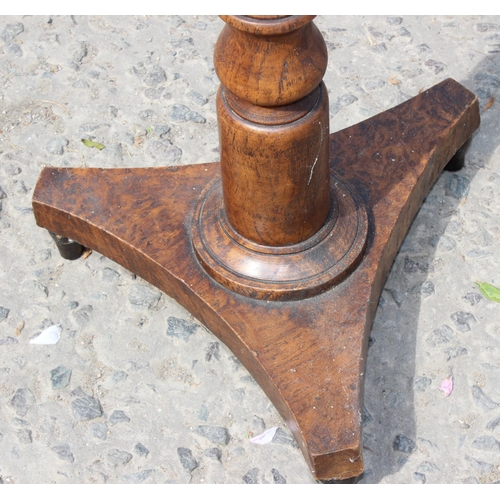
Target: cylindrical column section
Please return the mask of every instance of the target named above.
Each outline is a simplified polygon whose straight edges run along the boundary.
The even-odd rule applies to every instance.
[[[329,154],[329,109],[326,88],[321,84],[316,105],[303,117],[285,124],[270,126],[248,121],[237,114],[228,106],[227,90],[221,88],[217,97],[221,158],[221,166],[224,203],[227,219],[236,231],[248,239],[260,244],[271,246],[280,246],[298,243],[314,235],[322,226],[330,211]]]
[[[215,68],[222,83],[217,99],[224,208],[228,222],[241,236],[258,244],[277,247],[299,243],[314,235],[323,225],[330,211],[329,137],[329,108],[327,91],[321,80],[326,69],[327,53],[323,37],[311,21],[313,16],[290,16],[270,19],[252,18],[248,16],[224,16],[227,25],[222,32],[215,49]]]

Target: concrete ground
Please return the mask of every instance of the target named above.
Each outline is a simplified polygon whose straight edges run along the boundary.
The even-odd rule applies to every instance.
[[[224,22],[214,16],[119,17],[83,16],[2,16],[0,26],[0,483],[315,483],[305,461],[278,412],[232,353],[172,299],[98,253],[73,262],[62,260],[49,233],[35,225],[30,199],[42,166],[132,167],[199,163],[219,160],[215,99],[218,83],[212,62],[213,46]],[[479,95],[483,123],[473,139],[463,171],[442,174],[424,203],[396,259],[381,298],[371,336],[365,387],[364,454],[366,469],[360,483],[494,483],[500,481],[500,304],[483,298],[474,282],[486,281],[500,287],[500,16],[432,17],[319,16],[315,21],[326,39],[331,59],[324,79],[330,94],[331,131],[338,130],[392,107],[450,76]],[[62,327],[60,342],[54,345],[30,345],[31,338],[54,323]],[[252,445],[247,438],[274,426],[280,427],[271,444]],[[452,378],[454,386],[448,398],[439,389],[443,380]],[[86,147],[83,138],[104,144],[103,150]]]

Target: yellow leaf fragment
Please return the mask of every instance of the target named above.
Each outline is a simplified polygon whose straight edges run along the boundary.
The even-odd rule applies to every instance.
[[[85,145],[90,148],[95,148],[99,150],[101,150],[105,147],[103,144],[92,141],[88,139],[81,139],[81,142]]]
[[[490,300],[497,302],[500,302],[500,289],[497,288],[489,283],[485,282],[476,282],[475,284],[477,285],[479,289],[483,296]]]
[[[487,110],[487,109],[491,108],[495,101],[495,98],[493,97],[491,97],[485,106],[484,105],[483,111]]]
[[[23,319],[16,328],[15,331],[15,336],[19,336],[25,325],[25,323]]]

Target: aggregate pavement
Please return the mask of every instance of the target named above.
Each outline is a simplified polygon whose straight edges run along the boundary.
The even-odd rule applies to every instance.
[[[278,412],[236,357],[180,305],[141,279],[96,252],[74,262],[62,260],[49,233],[35,224],[30,196],[43,166],[145,167],[218,161],[219,157],[215,101],[219,83],[213,67],[213,46],[224,23],[216,16],[0,16],[0,483],[316,483],[299,449]],[[324,80],[329,91],[331,133],[398,104],[450,76],[478,94],[483,122],[474,137],[462,171],[442,173],[419,212],[395,261],[381,297],[371,335],[365,384],[364,445],[365,472],[359,483],[500,483],[500,304],[483,298],[474,282],[485,281],[500,286],[500,16],[320,16],[315,20],[329,48],[329,65]],[[49,326],[60,324],[61,340],[55,345],[33,345],[28,341]],[[257,445],[248,440],[273,426],[279,428],[271,444]],[[453,390],[448,397],[440,389],[443,381],[453,379]],[[86,147],[82,138],[104,144],[103,150]]]

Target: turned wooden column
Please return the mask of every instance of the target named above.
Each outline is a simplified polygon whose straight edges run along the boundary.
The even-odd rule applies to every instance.
[[[221,181],[209,186],[196,214],[192,235],[195,251],[205,270],[217,281],[233,291],[255,298],[270,300],[291,300],[314,296],[343,279],[355,268],[365,248],[367,224],[363,206],[337,179],[333,183],[329,163],[329,107],[327,91],[322,79],[327,67],[328,54],[323,37],[312,21],[315,16],[221,16],[226,23],[216,44],[214,62],[221,84],[217,97],[217,108],[221,157]]]
[[[312,22],[313,16],[274,16],[254,18],[249,16],[221,16],[226,23],[215,47],[215,69],[222,83],[217,98],[224,205],[228,221],[239,234],[252,241],[263,245],[280,246],[299,243],[312,236],[323,226],[330,209],[330,182],[328,150],[329,120],[328,94],[322,80],[327,66],[328,54],[322,35]]]

